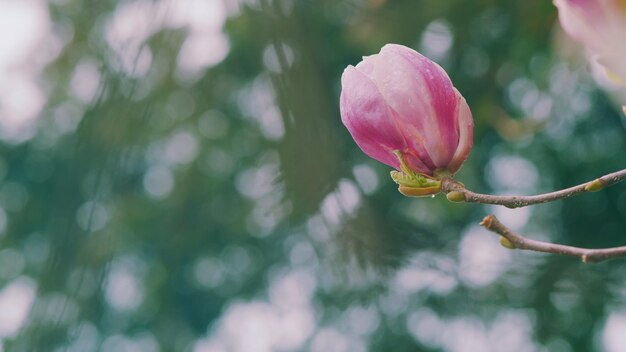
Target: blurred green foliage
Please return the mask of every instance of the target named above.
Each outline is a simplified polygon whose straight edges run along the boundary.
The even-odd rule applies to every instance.
[[[451,204],[443,198],[403,199],[388,177],[388,168],[368,159],[356,146],[339,120],[338,101],[342,69],[390,42],[414,47],[442,65],[468,101],[475,118],[475,147],[458,177],[472,190],[496,193],[538,193],[579,183],[623,167],[626,158],[624,122],[608,97],[597,89],[580,61],[566,61],[556,48],[562,47],[552,1],[274,0],[238,1],[203,0],[219,15],[196,19],[227,39],[226,50],[209,37],[199,39],[204,50],[190,55],[225,56],[189,69],[180,58],[193,28],[167,22],[187,1],[100,1],[57,0],[47,3],[53,34],[62,39],[63,46],[39,77],[48,99],[35,123],[33,137],[0,143],[0,222],[0,288],[18,284],[36,289],[35,301],[19,334],[2,333],[4,351],[265,351],[282,350],[349,351],[590,351],[613,347],[616,327],[624,329],[625,270],[621,261],[588,266],[568,258],[505,250],[497,245],[497,238],[476,226],[485,214],[495,211],[503,222],[532,237],[588,247],[625,245],[626,198],[624,186],[555,203],[512,211],[477,205]],[[106,35],[122,11],[129,12],[130,39],[152,26],[141,42],[115,49]],[[73,79],[97,82],[94,97],[81,97]],[[85,61],[98,74],[72,78]],[[140,3],[136,13],[126,7]]]

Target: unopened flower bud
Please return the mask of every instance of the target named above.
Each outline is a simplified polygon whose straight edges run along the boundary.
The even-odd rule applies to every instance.
[[[469,108],[464,98],[453,86],[447,74],[440,66],[408,47],[389,43],[381,49],[380,53],[366,57],[356,67],[350,66],[343,73],[340,107],[342,120],[357,144],[367,155],[398,170],[392,173],[393,180],[406,188],[429,188],[422,193],[434,194],[440,186],[439,180],[445,176],[450,176],[457,172],[469,154],[473,143],[473,119]]]

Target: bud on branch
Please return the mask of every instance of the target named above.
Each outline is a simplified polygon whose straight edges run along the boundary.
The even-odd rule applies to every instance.
[[[396,169],[391,178],[399,184],[401,193],[412,196],[420,196],[438,193],[442,176],[450,176],[457,172],[469,154],[473,143],[473,119],[466,101],[454,87],[445,71],[435,63],[410,48],[400,45],[390,44],[383,47],[379,54],[366,57],[356,67],[350,66],[343,73],[340,105],[342,120],[357,144],[367,155]]]
[[[466,159],[473,145],[473,121],[471,112],[465,100],[453,86],[447,74],[441,67],[410,48],[399,45],[390,44],[383,47],[379,54],[366,57],[356,67],[350,66],[343,73],[340,106],[342,120],[357,144],[367,155],[396,169],[391,172],[391,177],[399,186],[399,192],[406,196],[419,197],[444,192],[450,201],[501,205],[514,208],[554,201],[587,192],[595,192],[626,179],[626,170],[619,171],[580,185],[549,193],[530,196],[498,196],[476,193],[466,189],[464,185],[452,178]],[[510,231],[493,216],[487,216],[481,225],[501,235],[500,244],[511,249],[524,249],[575,256],[586,262],[595,262],[608,259],[626,257],[626,246],[613,249],[591,250],[547,243],[527,239]],[[563,15],[569,21],[565,6],[577,6],[595,2],[592,0],[555,0]]]

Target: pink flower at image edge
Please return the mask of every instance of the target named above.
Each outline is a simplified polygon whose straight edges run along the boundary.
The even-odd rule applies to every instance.
[[[554,4],[558,8],[560,25],[569,36],[582,43],[591,55],[591,59],[604,67],[607,72],[607,77],[618,83],[626,83],[626,0],[554,0]]]

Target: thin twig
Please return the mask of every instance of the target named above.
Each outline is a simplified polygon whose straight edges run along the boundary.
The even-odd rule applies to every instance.
[[[626,258],[626,246],[600,249],[589,249],[570,246],[557,244],[529,239],[521,235],[515,233],[502,224],[495,216],[490,214],[484,218],[480,224],[489,230],[500,235],[500,243],[505,247],[511,249],[517,249],[564,255],[576,257],[586,263],[595,263],[611,259]]]
[[[597,179],[569,188],[544,194],[528,196],[507,196],[491,195],[476,193],[466,189],[463,184],[451,178],[443,178],[441,191],[447,194],[449,199],[457,201],[463,201],[471,203],[477,203],[501,205],[511,208],[517,208],[535,204],[543,203],[570,197],[585,192],[595,192],[626,179],[626,169],[608,174]]]

